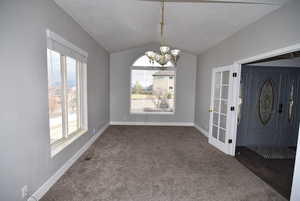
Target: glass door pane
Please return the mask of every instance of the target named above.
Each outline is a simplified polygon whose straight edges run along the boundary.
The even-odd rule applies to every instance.
[[[228,101],[229,91],[229,79],[230,71],[224,71],[222,72],[216,72],[215,75],[213,105],[212,124],[212,137],[216,139],[218,141],[224,144],[226,140],[227,122]]]
[[[220,105],[219,124],[219,128],[218,139],[223,143],[225,143],[226,138],[227,124],[227,120],[228,102],[229,86],[229,82],[230,76],[229,78],[230,72],[231,71],[224,71],[222,72],[221,87],[221,101]]]

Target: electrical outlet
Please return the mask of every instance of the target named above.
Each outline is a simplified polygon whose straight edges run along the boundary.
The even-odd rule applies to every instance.
[[[96,129],[94,127],[92,131],[93,135],[97,134],[96,133]]]
[[[22,198],[26,198],[28,195],[28,186],[26,185],[24,186],[23,186],[21,190]]]

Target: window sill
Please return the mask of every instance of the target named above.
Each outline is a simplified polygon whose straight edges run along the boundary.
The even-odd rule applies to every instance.
[[[64,149],[73,142],[81,136],[87,133],[89,131],[87,130],[83,130],[81,131],[80,131],[71,135],[71,136],[58,142],[51,144],[51,158],[53,158],[53,157]]]
[[[130,112],[131,115],[175,115],[175,112]]]

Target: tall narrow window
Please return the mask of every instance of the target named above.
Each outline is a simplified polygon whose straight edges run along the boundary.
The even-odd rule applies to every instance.
[[[48,91],[49,109],[49,113],[50,135],[50,139],[51,143],[53,143],[63,138],[63,104],[62,106],[63,100],[62,74],[61,61],[61,55],[57,52],[48,49]]]
[[[47,32],[48,36],[47,50],[48,80],[48,90],[49,112],[50,142],[52,146],[69,139],[87,130],[86,109],[84,106],[86,102],[85,90],[84,86],[85,76],[86,56],[81,55],[77,48],[57,35],[51,32]]]
[[[80,78],[78,67],[79,65],[76,60],[70,57],[66,57],[66,62],[67,86],[66,91],[67,89],[67,104],[68,116],[67,114],[68,120],[68,134],[70,134],[74,132],[79,129],[80,129],[80,121],[79,123],[80,112],[79,107],[80,109],[80,93],[79,95],[80,86],[78,85],[78,81]]]

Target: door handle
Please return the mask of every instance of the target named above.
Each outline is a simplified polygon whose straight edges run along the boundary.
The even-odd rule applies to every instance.
[[[279,104],[279,108],[278,112],[280,115],[283,111],[283,104],[281,104],[283,103]]]

